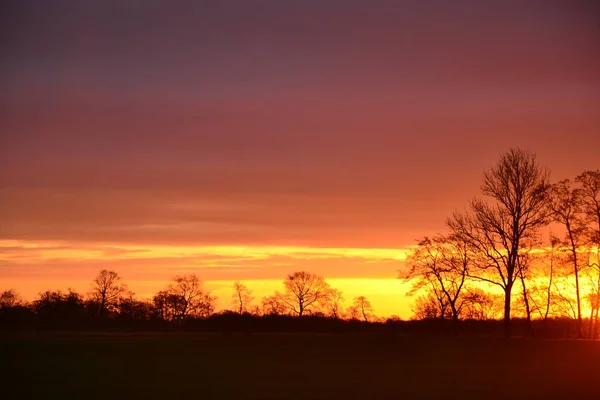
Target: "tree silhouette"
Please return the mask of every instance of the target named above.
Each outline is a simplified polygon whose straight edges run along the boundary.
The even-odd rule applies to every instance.
[[[491,320],[502,316],[503,310],[503,299],[501,295],[499,295],[487,292],[479,288],[472,288],[467,292],[465,293],[463,311],[464,318],[478,320]]]
[[[255,299],[252,295],[252,291],[250,290],[243,284],[237,281],[233,284],[234,294],[232,295],[233,303],[235,306],[236,311],[240,314],[248,312],[250,303]]]
[[[576,181],[582,186],[578,189],[579,198],[581,202],[581,207],[587,226],[587,233],[588,243],[590,247],[595,248],[595,253],[590,254],[588,264],[592,293],[587,297],[591,307],[591,312],[589,322],[589,338],[599,337],[600,331],[599,315],[600,303],[600,255],[599,251],[600,247],[600,170],[593,171],[589,170],[584,172],[576,177]]]
[[[424,288],[428,289],[436,299],[441,310],[447,305],[451,310],[453,319],[458,320],[462,305],[462,295],[471,261],[471,255],[467,244],[458,236],[453,237],[439,235],[433,238],[425,237],[420,240],[416,249],[412,250],[407,259],[408,271],[400,271],[399,278],[405,281],[411,281],[413,286],[409,294],[413,294]],[[440,319],[445,317],[445,312],[439,312]]]
[[[532,314],[532,295],[529,286],[534,257],[533,253],[534,241],[528,241],[528,248],[519,253],[517,264],[518,278],[521,283],[522,291],[522,297],[523,301],[522,303],[527,323],[528,334],[531,336],[533,333],[533,329],[531,320]]]
[[[520,149],[512,149],[501,157],[496,166],[485,172],[482,187],[482,193],[492,199],[490,203],[477,199],[471,200],[469,212],[461,213],[457,212],[446,222],[453,233],[468,243],[474,252],[481,256],[475,262],[476,270],[470,277],[501,287],[504,292],[504,333],[506,337],[511,337],[511,298],[513,286],[519,275],[519,254],[523,249],[526,241],[532,239],[538,228],[547,222],[546,196],[549,173],[539,165],[534,154]]]
[[[344,300],[343,291],[336,289],[331,289],[327,297],[326,306],[325,306],[327,310],[329,315],[337,320],[339,318],[342,312],[342,304]]]
[[[0,293],[0,309],[6,308],[10,308],[19,306],[23,304],[23,301],[20,295],[13,289],[9,289]]]
[[[560,224],[565,228],[566,236],[561,243],[569,249],[575,283],[575,292],[577,307],[577,319],[579,336],[583,334],[582,325],[580,278],[581,263],[578,258],[578,249],[583,243],[583,239],[586,227],[582,212],[582,208],[580,192],[571,188],[571,182],[567,179],[559,182],[551,186],[548,192],[548,205],[551,212],[551,216],[554,221]]]
[[[179,296],[172,294],[165,290],[157,292],[152,299],[153,309],[153,313],[155,316],[157,318],[164,321],[171,321],[175,319],[181,307],[179,303],[181,303],[181,299]]]
[[[284,282],[285,292],[281,299],[294,314],[301,316],[313,309],[327,298],[330,292],[330,288],[322,276],[303,271],[293,273],[288,275]]]
[[[263,315],[285,315],[288,311],[288,306],[284,303],[282,293],[277,292],[270,296],[266,296],[261,299],[261,310]]]
[[[413,316],[416,320],[435,319],[444,319],[450,316],[449,308],[445,297],[437,297],[431,293],[431,290],[424,293],[426,294],[419,295],[415,300],[412,306]]]
[[[354,309],[352,313],[360,318],[365,322],[369,322],[373,317],[373,309],[371,303],[367,300],[365,296],[359,296],[354,298],[352,306],[353,310]]]
[[[124,295],[119,298],[117,307],[119,319],[125,321],[147,321],[152,319],[152,303],[148,301],[136,299],[133,292],[129,291]]]
[[[173,278],[166,291],[160,292],[154,297],[154,305],[160,304],[163,308],[161,310],[161,314],[171,319],[178,319],[182,320],[190,316],[195,315],[203,317],[209,317],[214,311],[215,307],[216,297],[210,295],[202,290],[202,281],[194,274],[176,276]]]
[[[96,303],[98,307],[98,312],[100,316],[105,316],[107,312],[115,307],[119,299],[119,297],[127,291],[127,285],[121,282],[121,278],[115,271],[101,270],[92,282],[92,288],[91,297]]]
[[[81,295],[70,289],[67,294],[60,291],[46,291],[39,294],[32,304],[32,308],[37,317],[41,327],[45,328],[52,327],[67,327],[75,326],[80,323],[81,319],[85,313],[85,304]]]
[[[537,268],[540,270],[537,278],[534,282],[531,299],[534,304],[533,308],[542,320],[547,321],[550,315],[552,309],[553,289],[555,285],[556,269],[556,257],[557,247],[560,243],[560,240],[552,234],[550,234],[550,254],[546,254],[547,263],[543,263]]]

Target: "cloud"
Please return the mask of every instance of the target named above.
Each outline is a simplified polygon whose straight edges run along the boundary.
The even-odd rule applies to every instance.
[[[0,244],[0,260],[5,263],[0,268],[2,274],[12,278],[24,277],[37,270],[38,277],[53,277],[65,275],[72,277],[91,277],[101,269],[115,269],[125,276],[149,279],[170,279],[173,274],[194,272],[206,279],[214,280],[238,277],[242,279],[261,279],[282,278],[287,274],[300,269],[310,270],[329,277],[386,276],[395,276],[395,272],[405,259],[407,251],[398,249],[322,248],[271,246],[194,246],[116,247],[103,245],[95,246],[86,245],[79,248],[75,245],[63,245],[59,242],[40,242],[4,241]],[[106,253],[107,247],[112,250]]]
[[[370,247],[394,245],[400,247],[412,244],[414,231],[433,227],[426,218],[437,212],[439,216],[437,225],[441,225],[445,214],[443,208],[431,202],[431,209],[411,210],[409,203],[404,210],[398,199],[360,198],[321,195],[253,194],[223,195],[206,194],[199,190],[159,190],[46,189],[0,189],[0,207],[3,219],[0,229],[0,238],[28,240],[61,240],[78,242],[123,244],[250,245],[291,245],[326,247]]]
[[[464,7],[448,2],[377,2],[339,1],[339,8],[321,1],[286,2],[272,0],[260,7],[243,0],[230,5],[195,2],[177,6],[139,1],[118,5],[96,2],[36,6],[25,1],[9,8],[3,21],[7,31],[0,74],[2,135],[0,150],[0,240],[12,242],[0,249],[0,276],[93,276],[99,268],[114,268],[138,278],[146,276],[162,280],[179,271],[200,271],[208,277],[278,277],[301,267],[334,276],[395,276],[396,265],[402,262],[393,249],[408,249],[418,237],[445,231],[444,219],[478,193],[482,175],[509,146],[530,147],[558,178],[572,177],[586,169],[597,168],[600,80],[597,72],[599,35],[596,14],[579,2],[523,3],[464,1]]]

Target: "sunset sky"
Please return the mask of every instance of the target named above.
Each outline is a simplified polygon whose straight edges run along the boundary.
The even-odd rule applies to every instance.
[[[259,298],[276,290],[287,273],[304,270],[322,274],[349,299],[365,294],[379,315],[410,315],[409,301],[395,275],[415,238],[444,231],[444,219],[478,193],[483,171],[494,164],[501,153],[516,145],[534,151],[556,181],[600,166],[600,9],[590,1],[191,1],[138,1],[8,2],[0,18],[2,32],[0,80],[0,290],[13,287],[30,300],[41,290],[74,288],[85,293],[93,276],[102,268],[116,270],[140,297],[151,296],[175,274],[195,272],[218,297],[220,308],[229,308],[232,281],[244,280]]]

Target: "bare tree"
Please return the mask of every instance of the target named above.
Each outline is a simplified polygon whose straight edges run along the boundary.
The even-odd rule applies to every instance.
[[[567,280],[568,276],[563,276],[557,277],[553,280],[553,285],[552,306],[555,316],[561,317],[565,317],[570,319],[577,320],[577,314],[576,299],[573,298],[572,284]]]
[[[241,314],[248,311],[250,303],[254,300],[251,290],[247,288],[247,286],[237,281],[233,285],[234,293],[232,296],[235,307],[238,313]]]
[[[98,306],[98,313],[101,315],[105,315],[107,311],[111,310],[116,306],[121,295],[128,291],[127,285],[122,282],[120,277],[117,272],[108,270],[101,270],[92,282],[92,286],[91,297]]]
[[[217,296],[212,295],[209,293],[203,293],[197,307],[195,311],[195,315],[202,318],[207,318],[214,314],[216,308],[216,304],[218,299]]]
[[[587,252],[586,268],[582,272],[582,280],[587,283],[588,291],[582,295],[582,300],[585,300],[589,306],[589,316],[587,330],[587,338],[594,339],[597,335],[597,324],[600,295],[600,284],[599,280],[600,270],[598,266],[598,254],[597,250]]]
[[[214,311],[216,298],[207,293],[202,290],[202,281],[194,274],[179,276],[175,276],[167,289],[166,293],[172,297],[168,298],[174,310],[174,314],[177,319],[183,319],[189,316],[196,315],[203,317],[211,315]]]
[[[579,197],[581,201],[582,210],[585,214],[586,220],[591,226],[592,233],[591,238],[592,243],[600,246],[600,170],[594,171],[586,171],[576,178],[576,182],[580,183],[581,187],[579,190]]]
[[[541,262],[538,263],[537,268],[538,273],[533,282],[530,299],[532,303],[532,311],[537,313],[541,319],[546,323],[551,312],[552,305],[553,291],[552,293],[556,271],[555,263],[557,247],[561,241],[551,233],[550,238],[550,254],[545,251],[541,257]]]
[[[591,307],[591,311],[589,323],[589,338],[597,337],[600,332],[599,312],[600,306],[600,256],[599,252],[600,248],[600,170],[590,171],[584,172],[575,178],[581,186],[578,190],[582,211],[585,219],[587,231],[588,243],[591,249],[587,264],[589,269],[588,273],[592,289],[592,293],[588,296]]]
[[[252,315],[255,316],[260,316],[262,312],[262,304],[260,305],[254,304],[252,305],[251,305],[247,312]]]
[[[418,247],[409,254],[407,264],[411,268],[407,271],[399,271],[399,278],[408,281],[412,281],[413,286],[409,294],[413,294],[427,286],[440,304],[446,304],[450,307],[453,319],[458,320],[462,304],[461,296],[464,289],[470,263],[470,254],[468,246],[459,236],[452,237],[439,235],[433,238],[425,237],[419,241]],[[440,313],[440,317],[444,318],[444,313]]]
[[[524,241],[523,250],[518,254],[517,263],[518,276],[521,283],[522,290],[523,308],[526,318],[529,335],[533,335],[532,318],[532,313],[535,307],[535,303],[532,297],[533,291],[529,284],[533,281],[532,277],[533,269],[536,258],[534,252],[534,246],[541,244],[536,241],[529,240]]]
[[[511,298],[513,286],[519,274],[518,263],[524,241],[533,236],[537,229],[547,222],[546,195],[549,173],[538,164],[534,154],[520,149],[512,149],[501,157],[496,166],[485,172],[482,187],[482,193],[492,199],[490,203],[477,198],[470,202],[470,212],[464,213],[456,212],[447,222],[453,233],[464,239],[480,257],[475,264],[476,268],[470,277],[501,287],[504,292],[504,331],[506,338],[511,336]]]
[[[131,290],[119,298],[118,310],[119,318],[126,321],[148,321],[152,318],[153,304],[147,300],[137,299],[136,300],[135,295]]]
[[[364,322],[368,322],[373,316],[373,309],[371,304],[369,300],[367,300],[365,296],[354,297],[352,308],[355,310],[354,314],[361,317]]]
[[[270,296],[263,297],[261,300],[262,315],[283,315],[287,313],[288,309],[287,305],[283,301],[283,295],[277,291],[276,293]]]
[[[156,317],[162,320],[166,321],[170,321],[176,318],[176,313],[181,307],[181,300],[178,296],[171,294],[165,290],[157,292],[152,299],[153,307],[153,311]]]
[[[575,283],[575,292],[577,304],[577,328],[580,336],[583,334],[581,307],[580,272],[581,266],[578,259],[578,254],[585,232],[585,224],[582,213],[580,192],[571,188],[571,182],[567,179],[552,185],[548,193],[548,203],[551,213],[553,221],[558,223],[566,230],[566,237],[561,243],[569,249]]]
[[[344,300],[343,292],[337,289],[331,289],[327,298],[326,307],[330,316],[336,319],[340,317],[342,310],[342,304]]]
[[[330,292],[330,288],[322,276],[303,271],[299,271],[288,275],[284,282],[285,292],[281,299],[285,303],[292,313],[301,316],[315,308],[327,298]]]
[[[424,319],[445,319],[446,317],[450,317],[449,308],[444,297],[439,298],[432,294],[430,289],[423,294],[417,297],[414,302],[412,308],[413,314],[415,319],[423,320]],[[354,311],[354,315],[358,315],[354,307],[350,308]]]
[[[467,292],[465,293],[464,302],[463,317],[467,319],[482,320],[489,320],[498,318],[502,316],[503,308],[503,299],[501,295],[490,293],[478,288],[472,288]]]

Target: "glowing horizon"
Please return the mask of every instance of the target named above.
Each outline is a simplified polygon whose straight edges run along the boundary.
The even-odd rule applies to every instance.
[[[253,293],[255,305],[260,305],[261,298],[282,290],[286,274],[301,270],[321,274],[332,287],[344,292],[344,307],[350,305],[354,297],[365,296],[372,304],[377,317],[387,317],[395,315],[407,320],[412,317],[412,303],[416,296],[406,297],[412,283],[397,280],[397,271],[403,268],[407,255],[414,246],[404,249],[344,248],[325,248],[290,246],[177,246],[133,245],[102,243],[79,245],[69,242],[0,240],[0,262],[11,263],[24,268],[6,273],[0,290],[15,289],[26,301],[32,301],[42,290],[73,290],[85,296],[89,290],[91,281],[99,269],[111,269],[116,271],[139,299],[149,299],[160,290],[164,289],[175,275],[194,273],[202,280],[206,290],[217,297],[217,311],[229,310],[234,307],[231,300],[233,282],[239,281],[245,284]],[[333,261],[343,266],[355,265],[354,276],[345,268],[336,274],[328,275],[326,267]],[[44,274],[29,274],[31,270],[41,270],[44,266],[61,265],[66,269],[55,268]],[[498,288],[474,281],[470,284],[498,293]],[[579,251],[598,257],[598,248],[586,249],[582,247]],[[546,253],[550,251],[550,247],[531,249],[532,254]],[[532,277],[531,283],[547,277],[540,275]],[[582,277],[582,293],[589,291]],[[77,274],[69,265],[80,267]],[[150,271],[156,266],[160,266],[160,271]],[[584,304],[582,310],[588,312],[589,307]],[[275,270],[282,275],[273,276]],[[367,270],[373,267],[379,271]]]
[[[26,273],[15,270],[6,274],[2,289],[14,288],[28,300],[33,300],[39,291],[71,288],[82,294],[86,293],[93,278],[100,269],[112,269],[119,273],[138,298],[149,298],[165,287],[174,275],[194,273],[202,279],[207,290],[218,296],[217,310],[231,309],[232,283],[237,280],[244,282],[250,289],[255,291],[255,304],[260,304],[260,299],[280,289],[286,274],[300,269],[322,274],[332,287],[343,290],[348,306],[354,297],[366,296],[372,303],[378,316],[402,315],[405,319],[410,316],[408,305],[403,300],[404,284],[396,279],[397,270],[401,268],[409,249],[346,248],[326,248],[291,246],[169,246],[118,245],[108,243],[84,245],[61,241],[30,241],[2,240],[0,244],[0,261],[9,262],[27,269],[42,269],[44,265],[61,265],[67,269],[53,268],[52,272],[38,273],[33,277]],[[342,266],[341,270],[328,276],[326,267],[334,263]],[[160,265],[160,271],[151,271],[154,265]],[[281,276],[274,276],[274,267],[280,272]],[[76,273],[69,265],[80,268]]]

